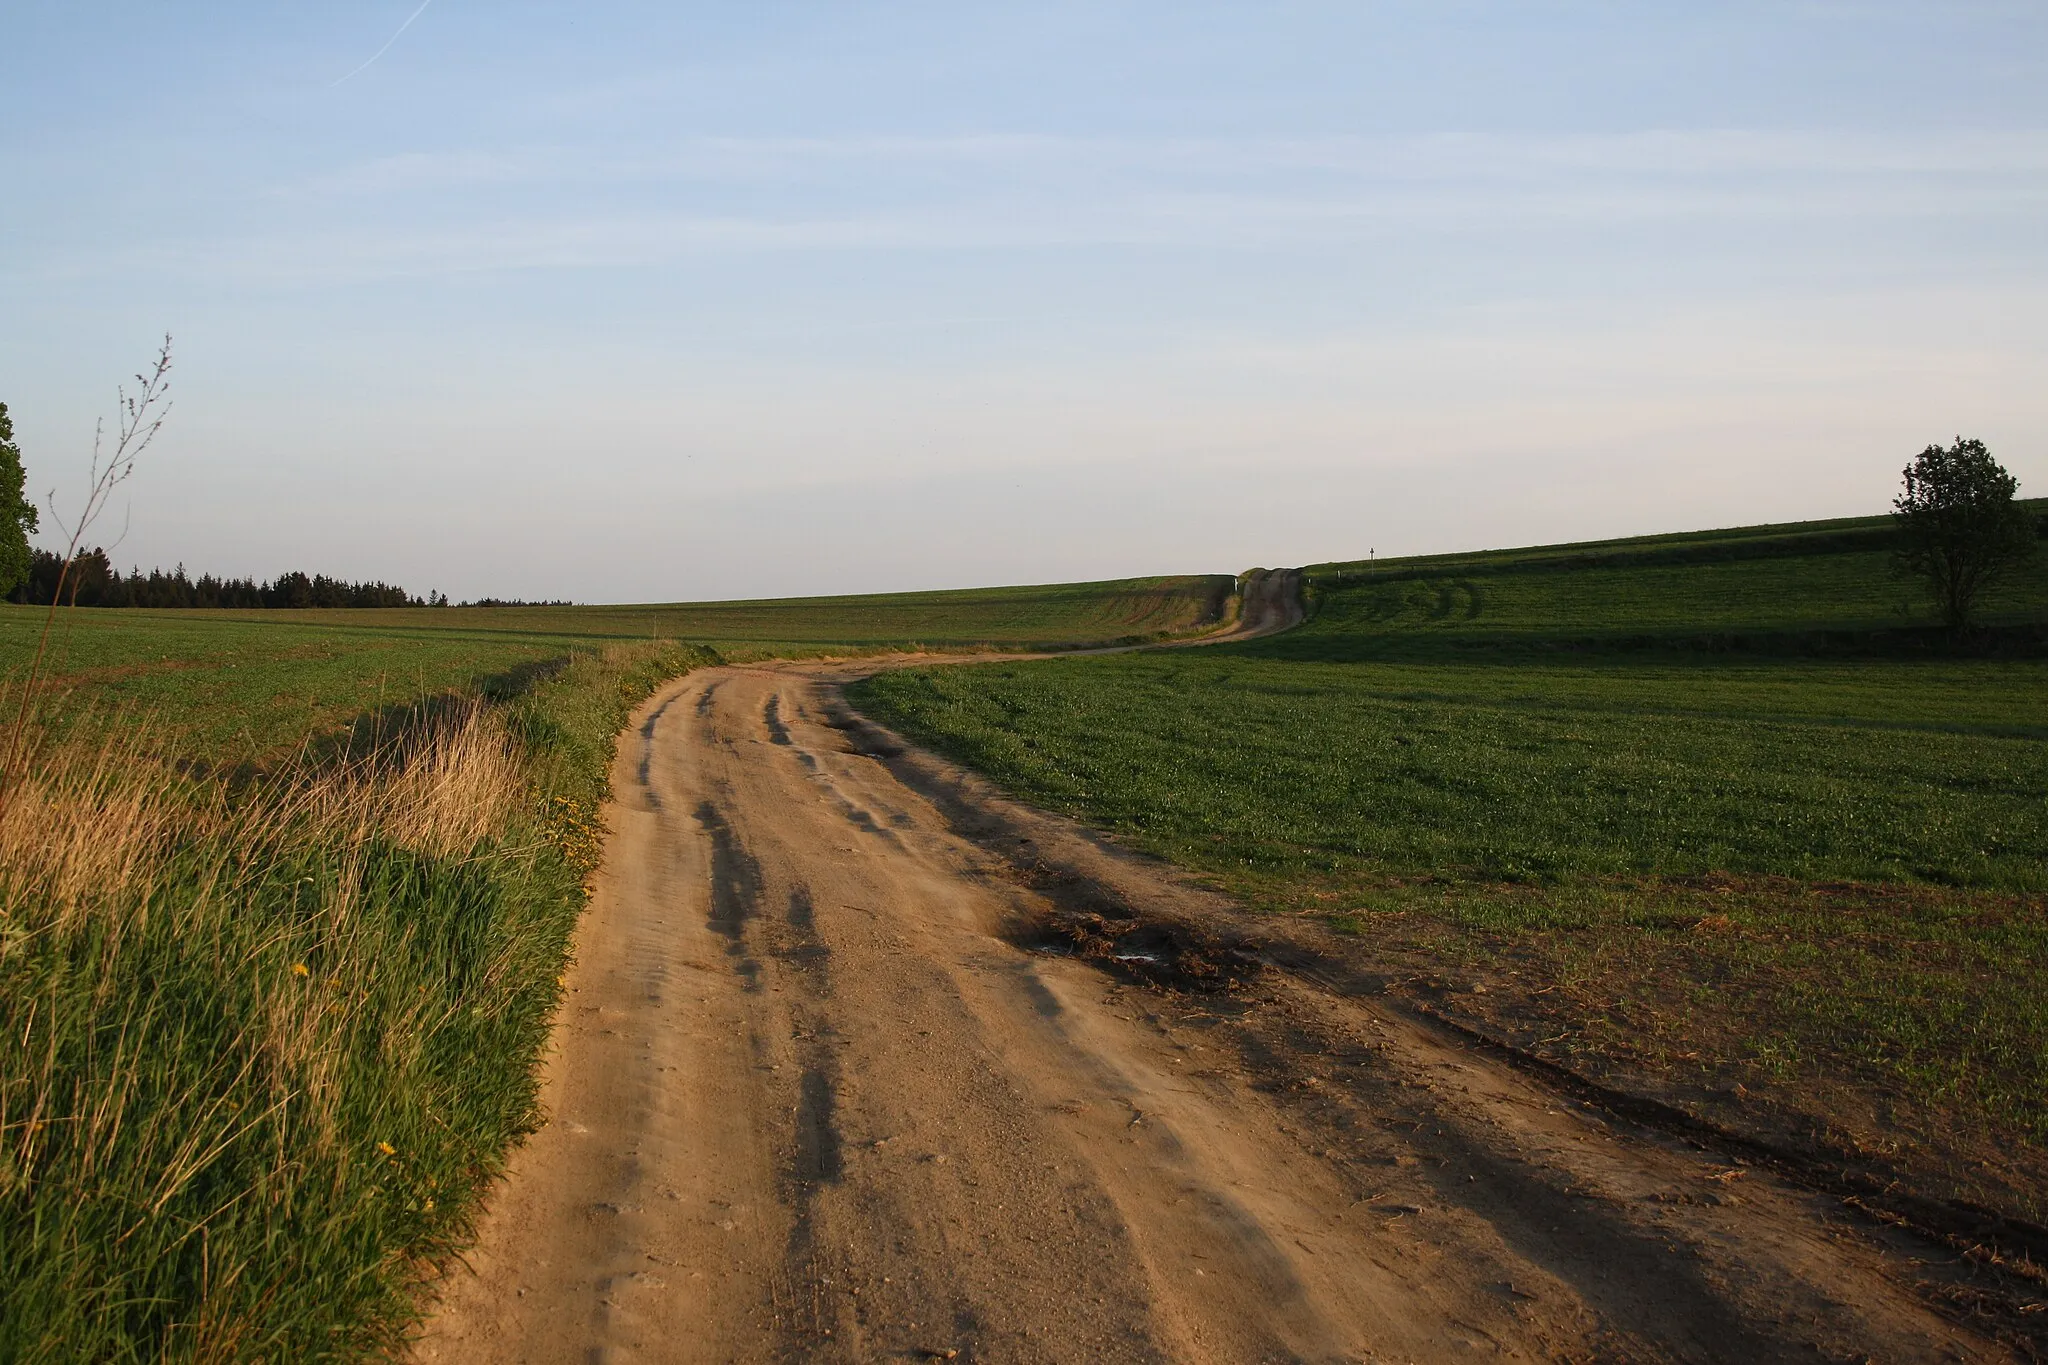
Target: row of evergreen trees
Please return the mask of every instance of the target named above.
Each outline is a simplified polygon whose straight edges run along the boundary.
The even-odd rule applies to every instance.
[[[134,569],[122,576],[101,547],[79,554],[66,574],[61,555],[30,546],[28,535],[39,529],[38,510],[24,495],[25,476],[7,405],[0,401],[0,597],[17,604],[50,605],[61,584],[64,603],[88,607],[203,608],[354,608],[450,606],[448,596],[434,591],[421,598],[382,581],[353,582],[291,571],[267,582],[247,578],[189,577],[182,563],[172,571]],[[571,602],[484,598],[459,606],[568,606]],[[168,339],[156,378],[161,380],[169,362]]]
[[[145,575],[138,567],[125,576],[112,566],[103,548],[80,554],[63,583],[64,601],[78,606],[176,608],[274,608],[447,606],[445,594],[431,593],[423,598],[410,595],[403,588],[379,582],[350,582],[321,575],[287,572],[268,582],[244,578],[218,578],[208,573],[191,580],[182,564],[169,573],[157,568]],[[63,560],[57,554],[38,549],[32,552],[27,577],[7,594],[12,602],[47,605],[57,589]]]

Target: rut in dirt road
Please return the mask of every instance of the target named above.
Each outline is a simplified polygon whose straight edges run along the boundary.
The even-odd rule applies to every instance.
[[[1190,909],[1207,895],[1054,819],[1022,810],[846,713],[834,686],[849,670],[819,665],[692,674],[648,705],[618,755],[612,838],[545,1078],[552,1122],[517,1155],[469,1264],[451,1277],[417,1358],[447,1361],[888,1361],[1976,1360],[2006,1358],[2000,1349],[1930,1311],[1905,1281],[1897,1248],[1818,1197],[1600,1117],[1445,1035],[1245,957],[1205,976],[1172,937],[1095,954],[1056,951],[1103,911]]]

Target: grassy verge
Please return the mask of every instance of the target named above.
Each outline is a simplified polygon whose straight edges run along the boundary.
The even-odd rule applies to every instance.
[[[2043,1217],[2048,1173],[2048,660],[1923,650],[1803,651],[1799,640],[1871,627],[1870,605],[1900,591],[1867,541],[1834,526],[1801,541],[1794,528],[1772,528],[1767,555],[1705,537],[1624,546],[1640,563],[1572,549],[1472,557],[1469,594],[1434,563],[1325,575],[1316,619],[1293,635],[1187,655],[1143,655],[890,673],[856,687],[853,699],[877,718],[985,772],[1024,798],[1075,815],[1205,875],[1256,910],[1326,925],[1397,989],[1595,1076],[1684,1103],[1740,1128],[1896,1163],[1924,1186]],[[2006,589],[1997,609],[2018,628],[2048,619],[2048,580],[2037,574]],[[1771,648],[1699,649],[1707,631],[1775,641]]]
[[[426,1261],[463,1241],[480,1193],[514,1139],[534,1124],[535,1069],[598,837],[594,822],[610,746],[632,705],[655,684],[706,657],[683,647],[633,646],[584,657],[501,704],[428,705],[372,752],[275,768],[232,792],[175,762],[179,740],[121,727],[75,727],[45,750],[0,822],[0,1190],[0,1358],[15,1360],[352,1359],[395,1342],[414,1310],[412,1290]]]

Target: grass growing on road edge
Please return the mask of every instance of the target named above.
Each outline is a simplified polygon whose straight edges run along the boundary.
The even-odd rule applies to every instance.
[[[78,727],[41,754],[0,828],[0,1351],[5,1360],[349,1360],[395,1344],[414,1316],[417,1285],[430,1262],[465,1241],[483,1188],[535,1119],[536,1064],[601,834],[596,823],[613,737],[653,686],[711,657],[684,645],[638,645],[582,656],[515,696],[429,704],[375,751],[275,770],[234,790],[165,759],[159,737],[126,726]]]

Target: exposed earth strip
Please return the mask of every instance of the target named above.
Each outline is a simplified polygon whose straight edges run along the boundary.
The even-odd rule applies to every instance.
[[[1234,912],[1218,898],[1061,820],[1022,807],[851,713],[837,687],[873,663],[712,669],[681,679],[644,706],[617,755],[607,857],[580,938],[544,1082],[551,1122],[517,1154],[465,1269],[451,1275],[418,1357],[461,1362],[876,1360],[1051,1361],[2004,1360],[2002,1349],[1929,1308],[1911,1285],[1903,1246],[1823,1197],[1584,1107],[1449,1032],[1200,934]],[[1278,575],[1250,591],[1239,634],[1291,623],[1294,585]]]

